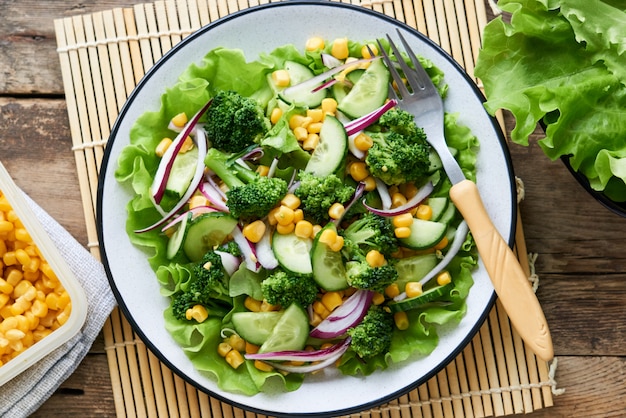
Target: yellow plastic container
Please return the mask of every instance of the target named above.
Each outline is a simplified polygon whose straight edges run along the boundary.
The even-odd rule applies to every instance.
[[[0,256],[0,277],[4,282],[4,295],[0,290],[0,345],[0,359],[5,358],[0,367],[0,386],[5,384],[77,334],[84,324],[87,313],[87,299],[80,284],[29,206],[21,191],[15,184],[3,165],[0,162],[0,201],[5,207],[7,201],[15,215],[32,240],[28,250],[34,258],[45,261],[50,268],[39,269],[34,272],[34,267],[23,264],[27,258],[23,250],[17,262]],[[35,288],[39,286],[38,298],[27,300],[33,295],[23,297],[24,306],[30,306],[22,313],[18,313],[22,304],[16,302],[22,289],[29,288],[29,280]],[[23,230],[19,232],[22,239],[18,245],[16,235],[7,235],[0,231],[1,247],[25,245]],[[4,321],[11,316],[21,321],[21,329],[6,333],[17,321],[13,319],[3,325]],[[41,294],[50,295],[51,300],[46,299],[47,314],[43,316]],[[66,301],[68,296],[71,307],[61,311],[62,301],[55,304],[55,300]],[[30,323],[28,330],[23,317],[28,315]],[[10,280],[4,280],[11,270],[15,270]],[[21,285],[14,279],[22,274]],[[6,218],[5,213],[0,208],[0,215]],[[34,306],[35,300],[39,300],[37,309]],[[17,339],[23,332],[26,336],[21,339]],[[14,310],[10,314],[8,305]],[[34,247],[38,252],[34,256]],[[13,291],[7,286],[13,286]],[[34,312],[41,316],[37,318]],[[49,334],[47,329],[52,330]]]

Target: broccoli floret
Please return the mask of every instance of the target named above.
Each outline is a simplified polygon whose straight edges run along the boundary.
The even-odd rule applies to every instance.
[[[348,239],[354,244],[366,249],[375,249],[379,251],[387,257],[398,250],[398,241],[395,235],[395,229],[390,218],[378,215],[371,212],[367,212],[348,226],[341,234]]]
[[[173,313],[175,317],[182,320],[186,318],[186,311],[196,305],[201,305],[205,307],[210,314],[219,315],[223,315],[230,309],[223,304],[231,303],[228,290],[228,276],[224,270],[220,256],[213,251],[208,251],[199,262],[193,263],[190,267],[191,277],[185,290],[174,295],[171,304]]]
[[[355,188],[347,184],[336,175],[332,174],[324,177],[318,176],[308,172],[301,172],[299,175],[299,184],[294,193],[301,201],[301,207],[306,217],[319,224],[324,223],[330,219],[328,212],[329,208],[335,203],[339,203],[343,204],[350,200],[355,192]]]
[[[365,160],[372,175],[377,177],[388,185],[397,185],[422,179],[427,175],[430,165],[430,146],[426,141],[426,136],[423,130],[415,125],[413,115],[399,108],[393,108],[384,113],[379,120],[377,125],[381,131],[369,133],[374,143],[368,151]]]
[[[232,254],[233,256],[238,257],[242,255],[242,252],[240,248],[237,243],[233,240],[232,240],[222,246],[221,251]]]
[[[347,281],[350,286],[361,289],[372,290],[381,293],[391,284],[395,282],[398,278],[398,272],[394,265],[389,261],[382,266],[372,267],[366,259],[367,249],[361,248],[357,244],[346,238],[344,244],[342,251],[347,260],[345,264]]]
[[[294,302],[302,307],[306,307],[313,303],[317,296],[318,290],[317,285],[311,275],[304,275],[296,274],[279,269],[275,269],[268,277],[264,279],[261,285],[263,295],[266,301],[273,305],[279,305],[283,307],[288,307]]]
[[[226,185],[229,189],[226,193],[226,204],[234,217],[245,220],[257,219],[266,216],[280,201],[287,193],[287,184],[285,180],[275,177],[271,178],[259,175],[249,167],[245,167],[237,161],[241,153],[237,154],[225,153],[215,148],[210,148],[205,159],[205,165],[217,175]]]
[[[207,113],[207,121],[205,125],[207,136],[214,147],[226,152],[237,152],[259,141],[268,131],[271,125],[265,116],[262,107],[253,99],[241,95],[233,91],[220,91],[213,98]]]
[[[368,312],[361,323],[350,329],[347,332],[351,339],[350,347],[362,358],[366,358],[387,352],[390,348],[394,326],[394,322],[392,314],[387,312],[379,306],[374,305],[369,308]]]

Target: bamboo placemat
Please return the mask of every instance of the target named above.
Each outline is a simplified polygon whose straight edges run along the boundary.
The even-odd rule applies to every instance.
[[[246,0],[169,0],[54,20],[70,125],[91,253],[99,258],[95,214],[98,174],[104,146],[119,110],[134,87],[148,69],[168,50],[192,31],[230,13],[268,1]],[[553,405],[552,391],[556,389],[552,368],[527,350],[498,302],[480,331],[458,357],[434,377],[420,387],[390,403],[355,416],[434,417],[468,417],[499,416],[529,412]],[[118,417],[224,417],[257,415],[224,404],[187,384],[161,363],[136,336],[118,309],[111,314],[103,330]],[[471,76],[481,42],[482,29],[487,22],[485,0],[353,0],[352,3],[390,15],[427,35],[453,56]],[[523,266],[529,266],[521,222],[518,217],[516,249]]]

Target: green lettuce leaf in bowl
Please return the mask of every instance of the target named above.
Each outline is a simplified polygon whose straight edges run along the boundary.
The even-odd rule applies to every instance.
[[[484,30],[484,44],[479,54],[475,74],[482,80],[488,101],[484,105],[492,115],[499,109],[507,109],[515,117],[516,125],[510,135],[513,142],[528,146],[528,138],[540,121],[545,126],[545,137],[538,142],[546,155],[553,160],[569,156],[568,162],[573,170],[582,174],[587,178],[592,189],[603,193],[616,202],[626,202],[626,24],[626,4],[620,0],[501,0],[497,5],[510,16],[510,23],[500,16],[489,23]]]

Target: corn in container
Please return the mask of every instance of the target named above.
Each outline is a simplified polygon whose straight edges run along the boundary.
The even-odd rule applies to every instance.
[[[87,312],[87,300],[83,290],[53,242],[34,215],[21,191],[14,183],[4,167],[0,162],[0,387],[37,362],[78,333],[85,321]]]

